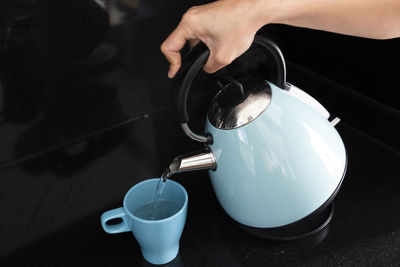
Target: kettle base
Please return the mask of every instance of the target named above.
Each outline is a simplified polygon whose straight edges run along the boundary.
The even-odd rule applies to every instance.
[[[296,222],[284,226],[271,228],[263,228],[251,227],[235,222],[241,228],[252,235],[265,239],[279,241],[288,241],[302,239],[313,235],[319,232],[327,226],[331,220],[333,216],[334,212],[334,204],[333,202],[325,208],[314,213],[309,216]]]

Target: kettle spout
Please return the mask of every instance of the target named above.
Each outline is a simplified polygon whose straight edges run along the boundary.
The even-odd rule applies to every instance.
[[[169,177],[176,173],[199,170],[215,170],[217,166],[217,161],[210,148],[206,148],[205,150],[200,151],[175,157],[169,166],[169,173],[168,177]]]

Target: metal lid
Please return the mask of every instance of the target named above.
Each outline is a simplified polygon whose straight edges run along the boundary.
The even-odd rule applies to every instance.
[[[247,79],[238,82],[243,86],[242,95],[238,95],[232,88],[231,84],[225,85],[226,90],[221,90],[214,98],[211,103],[208,113],[208,118],[211,124],[216,128],[225,130],[238,128],[247,124],[254,120],[266,109],[270,102],[271,98],[271,89],[269,85],[266,81],[259,79]]]

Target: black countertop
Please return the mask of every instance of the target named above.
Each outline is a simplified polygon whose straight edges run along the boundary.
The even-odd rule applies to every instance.
[[[19,6],[10,4],[9,20],[1,21],[0,40],[0,232],[0,266],[126,266],[149,265],[141,256],[139,248],[131,233],[108,235],[101,229],[100,216],[104,211],[121,206],[123,196],[130,187],[143,180],[159,176],[173,157],[200,148],[184,136],[168,105],[169,83],[166,74],[168,67],[159,50],[159,45],[177,23],[182,12],[195,2],[123,1],[109,1],[105,7],[94,1],[61,0],[57,1],[35,1],[33,5],[18,1]],[[234,225],[218,204],[206,172],[185,173],[172,177],[187,189],[189,196],[188,217],[182,237],[179,256],[168,266],[270,266],[303,265],[352,266],[357,265],[398,266],[400,262],[400,199],[398,132],[392,125],[399,122],[400,112],[369,100],[349,89],[304,69],[297,63],[288,65],[288,80],[316,97],[332,114],[343,118],[337,128],[344,141],[348,154],[348,171],[335,202],[335,214],[329,225],[318,234],[304,240],[288,242],[272,242],[251,236]],[[212,92],[198,89],[208,86],[207,76],[203,75],[192,90],[190,105],[194,114],[194,129],[202,128],[204,108]]]
[[[206,172],[189,173],[178,175],[173,178],[187,189],[189,196],[189,205],[187,221],[181,240],[180,254],[169,266],[280,266],[284,265],[347,266],[373,265],[398,266],[400,259],[400,197],[400,183],[397,172],[400,154],[386,147],[343,122],[338,129],[344,140],[348,151],[349,161],[348,170],[341,190],[337,197],[334,217],[328,227],[316,235],[300,241],[284,242],[275,242],[264,240],[251,236],[234,225],[218,204]],[[23,174],[18,167],[11,168],[2,174],[3,179],[26,179],[19,185],[24,186],[29,182],[32,190],[38,191],[35,179],[43,181],[47,177],[49,185],[44,189],[42,200],[25,199],[25,201],[35,201],[40,207],[37,211],[34,204],[29,213],[22,200],[18,204],[21,209],[2,218],[2,229],[8,226],[9,231],[4,231],[2,237],[2,246],[9,244],[14,247],[13,240],[16,235],[21,239],[14,223],[32,230],[25,235],[27,245],[14,249],[4,257],[4,265],[11,266],[127,266],[148,265],[141,256],[139,247],[131,233],[112,235],[104,233],[98,220],[101,213],[108,209],[121,206],[123,194],[131,186],[141,180],[157,176],[161,167],[152,165],[152,153],[144,153],[140,162],[127,143],[122,143],[113,150],[87,165],[84,169],[67,178],[53,173],[37,177]],[[135,122],[133,126],[141,124],[141,135],[147,135],[152,121],[165,115],[159,113],[141,121]],[[19,194],[20,190],[16,187],[13,192],[3,193],[2,208]],[[28,242],[30,236],[36,236],[40,231],[45,232],[51,228],[42,238]],[[57,182],[64,190],[58,190],[59,194],[51,195]],[[105,200],[115,198],[111,204]]]

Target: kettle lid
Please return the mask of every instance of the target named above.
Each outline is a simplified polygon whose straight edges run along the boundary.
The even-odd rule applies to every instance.
[[[219,80],[217,82],[221,89],[211,102],[208,112],[208,118],[211,124],[216,128],[225,130],[238,128],[248,124],[255,120],[267,107],[271,100],[271,89],[269,84],[265,80],[251,78],[236,80],[226,77],[229,83],[224,86]]]

